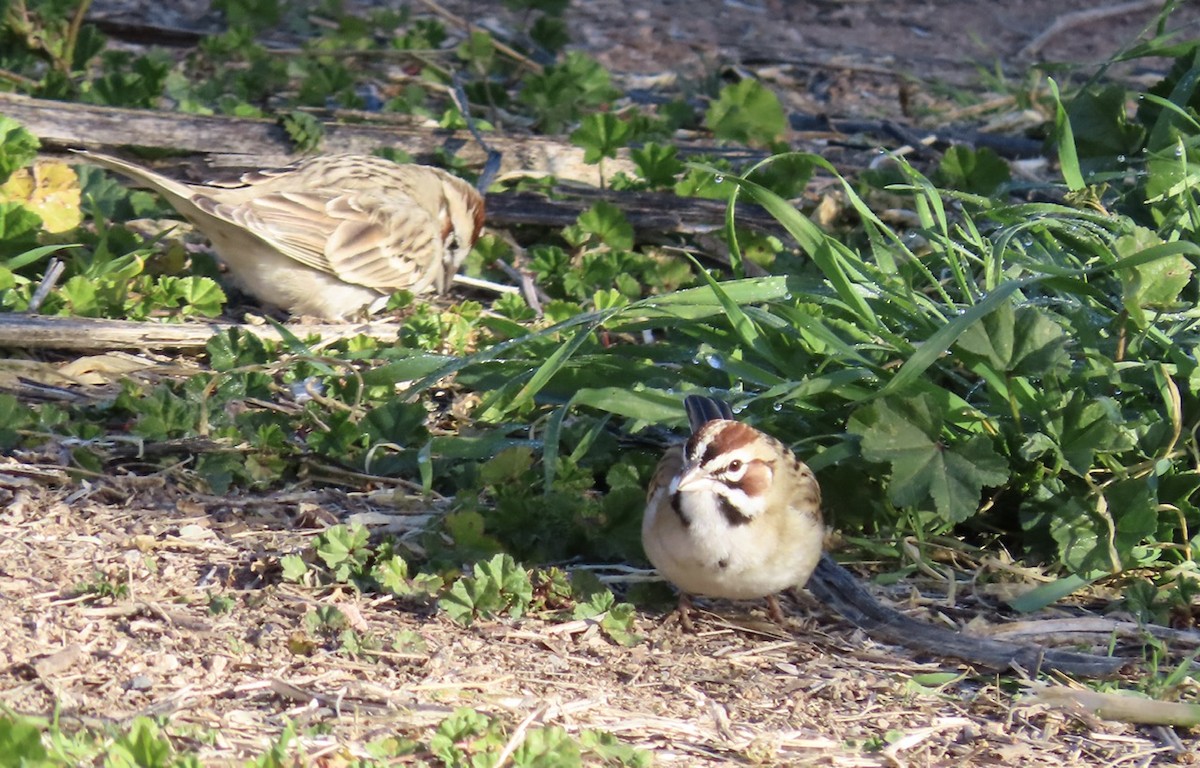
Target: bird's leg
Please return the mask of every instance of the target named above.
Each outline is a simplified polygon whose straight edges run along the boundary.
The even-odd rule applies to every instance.
[[[768,615],[770,619],[781,626],[786,624],[786,618],[775,594],[766,596],[768,611]]]
[[[686,593],[680,592],[677,610],[680,624],[683,630],[690,633],[696,631],[691,618],[692,604],[690,598]]]

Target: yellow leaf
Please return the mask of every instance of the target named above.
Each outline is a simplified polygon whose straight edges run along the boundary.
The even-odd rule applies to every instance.
[[[18,169],[0,188],[0,201],[19,203],[40,216],[45,230],[51,233],[65,232],[78,226],[82,218],[80,207],[81,193],[77,176],[74,170],[64,162],[53,160],[37,160],[32,167]]]

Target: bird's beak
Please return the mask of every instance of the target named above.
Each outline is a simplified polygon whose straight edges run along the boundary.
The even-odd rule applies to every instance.
[[[677,477],[673,484],[672,492],[682,492],[691,490],[695,490],[703,486],[706,479],[704,474],[699,465],[695,465],[690,467],[685,467],[683,473]]]

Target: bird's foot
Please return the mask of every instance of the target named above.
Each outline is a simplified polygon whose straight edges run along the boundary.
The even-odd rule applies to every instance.
[[[776,595],[768,595],[766,599],[768,610],[768,616],[774,622],[782,626],[786,625],[787,619],[780,605]]]

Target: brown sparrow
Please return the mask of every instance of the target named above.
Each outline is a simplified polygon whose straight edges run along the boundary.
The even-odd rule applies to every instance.
[[[708,397],[689,396],[684,401],[692,432],[685,445],[671,448],[659,463],[650,487],[642,527],[643,546],[651,562],[662,576],[686,593],[733,599],[768,598],[772,617],[782,623],[783,616],[773,595],[788,588],[806,586],[816,598],[876,638],[938,656],[952,656],[992,668],[1055,669],[1082,675],[1101,676],[1112,674],[1125,664],[1125,660],[976,637],[914,619],[876,601],[856,577],[823,552],[824,530],[820,508],[820,489],[812,471],[778,440],[736,420],[728,404]],[[681,622],[689,625],[685,598],[681,600]]]
[[[401,165],[376,156],[343,154],[315,157],[285,168],[247,173],[232,183],[185,184],[119,158],[90,152],[78,152],[85,160],[122,174],[159,192],[177,211],[208,237],[237,284],[260,301],[295,314],[334,320],[345,318],[395,291],[444,292],[479,235],[484,221],[484,201],[479,192],[465,181],[437,168],[411,164]]]
[[[692,431],[686,445],[670,449],[660,462],[650,488],[642,526],[642,541],[647,556],[661,575],[687,593],[728,599],[768,598],[773,618],[782,618],[773,596],[786,588],[804,586],[821,558],[824,536],[819,487],[812,471],[779,441],[735,419],[727,404],[708,398],[691,395],[684,400]],[[687,623],[686,610],[680,616]]]

